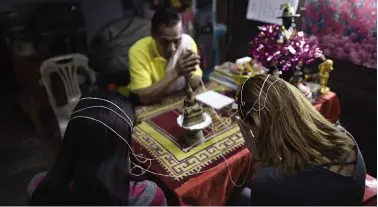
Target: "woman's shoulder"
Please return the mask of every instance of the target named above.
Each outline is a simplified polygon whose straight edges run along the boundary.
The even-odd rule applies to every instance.
[[[163,191],[153,182],[145,180],[146,181],[138,182],[130,182],[129,203],[129,205],[140,206],[140,205],[145,206],[165,206],[166,204],[166,200]]]
[[[271,166],[266,166],[268,167],[264,167],[257,171],[253,178],[253,182],[252,183],[254,187],[268,187],[266,186],[273,187],[271,186],[277,184],[276,179],[277,174],[276,173],[276,168],[275,168]]]

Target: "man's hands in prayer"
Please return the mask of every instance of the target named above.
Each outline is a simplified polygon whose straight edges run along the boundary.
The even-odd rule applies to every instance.
[[[181,54],[179,59],[177,62],[175,69],[179,76],[191,75],[190,74],[190,73],[196,70],[198,64],[200,64],[200,57],[190,50],[187,50]]]
[[[147,88],[139,89],[135,91],[138,95],[140,99],[143,104],[150,104],[155,102],[159,100],[164,96],[166,92],[166,88],[180,77],[188,75],[190,78],[189,82],[193,89],[197,87],[200,83],[200,77],[196,76],[191,76],[191,72],[196,70],[197,66],[200,62],[200,57],[196,55],[193,51],[187,50],[181,54],[178,60],[174,69],[168,72],[164,78],[158,82],[153,84]]]

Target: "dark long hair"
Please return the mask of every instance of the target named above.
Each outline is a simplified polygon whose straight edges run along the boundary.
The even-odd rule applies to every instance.
[[[70,121],[66,129],[61,150],[53,167],[48,173],[46,177],[33,194],[31,200],[31,205],[127,205],[130,179],[126,172],[128,164],[128,155],[129,149],[126,143],[113,132],[102,124],[96,121],[83,118],[77,118]],[[87,116],[98,120],[109,126],[131,144],[131,136],[132,128],[120,117],[116,113],[104,108],[91,108],[73,114],[71,118],[79,116]],[[135,111],[134,107],[128,100],[123,97],[105,92],[101,92],[97,90],[88,95],[87,97],[101,98],[112,102],[122,109],[129,117],[133,124],[135,121]],[[123,117],[126,118],[124,114],[112,104],[99,100],[85,100],[81,99],[78,103],[74,111],[86,108],[92,106],[105,106],[115,111]]]

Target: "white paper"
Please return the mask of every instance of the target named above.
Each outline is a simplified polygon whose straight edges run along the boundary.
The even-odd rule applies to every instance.
[[[276,24],[282,24],[282,20],[276,18],[282,15],[282,10],[280,10],[280,5],[286,2],[293,6],[295,12],[296,11],[297,11],[299,0],[264,0],[266,1],[258,0],[249,0],[246,18],[252,20],[269,23]]]
[[[196,96],[196,100],[197,100],[213,108],[218,110],[235,102],[235,100],[217,92],[210,90],[209,91],[199,94]]]

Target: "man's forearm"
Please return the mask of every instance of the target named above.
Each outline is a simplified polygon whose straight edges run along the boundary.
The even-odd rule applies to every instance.
[[[175,80],[177,80],[179,76],[176,71],[172,70],[171,72],[166,75],[163,79],[158,82],[153,84],[149,87],[137,90],[135,92],[139,97],[142,103],[145,104],[150,104],[160,99],[165,95],[165,91],[168,86],[172,84]]]

